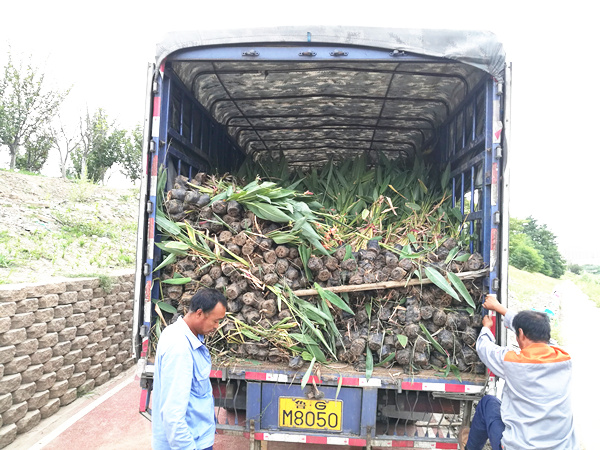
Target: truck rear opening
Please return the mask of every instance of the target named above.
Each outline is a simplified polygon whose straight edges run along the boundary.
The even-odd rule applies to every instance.
[[[192,179],[200,172],[234,173],[248,157],[257,162],[283,158],[291,168],[302,170],[364,156],[376,166],[382,153],[388,160],[409,162],[421,157],[439,168],[449,164],[453,206],[459,207],[465,219],[465,232],[471,236],[470,251],[482,254],[487,270],[482,289],[506,300],[506,241],[503,237],[507,227],[506,127],[510,73],[505,66],[503,49],[491,33],[481,32],[310,27],[182,33],[170,35],[157,47],[157,64],[150,66],[138,243],[134,340],[141,367],[152,357],[151,329],[155,316],[153,299],[160,298],[156,267],[162,262],[162,253],[155,243],[159,236],[156,226],[158,169],[166,169],[166,190],[171,189],[178,175]],[[364,374],[351,369],[325,370],[327,376],[313,377],[305,390],[299,388],[303,374],[289,370],[285,362],[275,366],[238,361],[234,365],[215,359],[212,374],[216,405],[227,410],[219,429],[261,440],[323,441],[329,443],[417,447],[432,442],[456,447],[455,427],[467,417],[471,402],[481,396],[488,379],[486,374],[464,374],[442,378],[434,371],[424,371],[416,376],[378,369],[369,380]],[[327,392],[327,398],[345,398],[326,426],[317,422],[319,415],[304,414],[300,426],[292,425],[285,398],[305,398],[310,389]],[[139,409],[150,410],[151,364],[144,370],[145,394]],[[330,408],[308,402],[310,411],[318,407]]]

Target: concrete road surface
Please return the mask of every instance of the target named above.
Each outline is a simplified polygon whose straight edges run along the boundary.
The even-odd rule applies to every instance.
[[[141,389],[135,377],[135,365],[127,371],[85,396],[62,408],[54,415],[44,420],[33,430],[18,437],[7,449],[82,450],[108,450],[151,449],[151,423],[138,413],[138,408]],[[268,450],[275,450],[318,450],[330,449],[344,450],[356,450],[357,447],[322,445],[268,442]],[[249,440],[243,437],[216,435],[214,450],[233,450],[249,448]]]
[[[596,332],[600,326],[600,310],[573,282],[565,281],[557,285],[555,292],[560,296],[562,317],[560,332],[565,348],[573,358],[573,372],[572,387],[574,418],[578,439],[582,449],[590,450],[600,448],[597,435],[598,419],[598,395],[597,380],[600,373],[600,360],[598,356],[598,338]]]

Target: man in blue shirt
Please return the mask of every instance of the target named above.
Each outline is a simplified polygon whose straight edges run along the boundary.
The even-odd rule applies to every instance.
[[[188,313],[162,332],[156,352],[152,398],[152,445],[154,450],[180,449],[191,450],[212,450],[216,425],[215,421],[214,402],[209,376],[211,368],[211,359],[209,351],[204,344],[204,336],[215,331],[226,314],[226,299],[219,291],[212,289],[201,289],[192,297]]]

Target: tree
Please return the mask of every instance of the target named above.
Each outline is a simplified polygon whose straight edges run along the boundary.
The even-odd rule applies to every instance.
[[[556,241],[556,237],[548,228],[546,224],[538,224],[534,217],[529,216],[523,223],[523,232],[529,236],[533,242],[534,246],[544,260],[544,265],[540,272],[548,276],[555,278],[559,278],[565,273],[566,267],[566,262],[560,253]]]
[[[14,170],[21,145],[33,142],[35,133],[42,129],[49,122],[69,91],[62,92],[45,89],[44,80],[44,74],[29,63],[25,69],[21,63],[17,66],[13,64],[12,58],[9,53],[8,61],[4,69],[4,76],[0,81],[0,144],[8,146],[10,154],[10,168]]]
[[[52,127],[50,133],[53,147],[57,149],[60,157],[60,163],[61,175],[64,180],[67,176],[67,169],[71,154],[81,143],[81,138],[79,134],[69,132],[62,122],[59,117],[57,122],[59,123]]]
[[[133,182],[141,178],[141,165],[143,136],[142,127],[138,124],[129,134],[125,141],[120,161],[122,167],[120,172]]]
[[[119,162],[124,144],[125,136],[126,132],[115,127],[114,123],[109,123],[108,117],[100,107],[91,117],[88,111],[85,117],[80,120],[80,134],[81,140],[79,145],[75,149],[72,154],[72,160],[75,172],[80,178],[92,180],[94,182],[102,181],[107,170],[114,164]]]
[[[25,151],[24,155],[17,155],[16,168],[26,170],[35,173],[39,173],[47,160],[49,155],[49,152],[53,145],[52,139],[50,135],[45,129],[40,132],[28,137],[24,144]]]
[[[510,237],[509,242],[509,264],[519,269],[528,271],[529,272],[539,272],[542,268],[544,264],[544,260],[539,254],[537,250],[533,247],[533,243],[529,237],[523,234],[517,234]]]
[[[531,216],[524,220],[510,218],[509,245],[509,263],[514,266],[532,272],[540,272],[545,275],[556,278],[560,278],[566,269],[566,263],[559,251],[556,242],[556,237],[548,228],[545,224],[539,225],[535,219]]]

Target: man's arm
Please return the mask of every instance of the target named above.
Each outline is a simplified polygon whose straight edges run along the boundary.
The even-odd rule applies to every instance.
[[[172,449],[192,450],[196,448],[194,439],[185,419],[191,390],[193,373],[193,360],[187,349],[180,349],[172,348],[163,355],[161,371],[161,397],[164,401],[158,415],[163,425],[166,437]]]
[[[504,306],[497,301],[496,295],[488,294],[485,298],[485,302],[483,303],[483,307],[489,310],[494,311],[504,316],[504,323],[505,327],[513,331],[514,331],[512,324],[513,319],[515,315],[512,311],[510,311]],[[489,328],[491,329],[491,325]]]
[[[497,376],[504,377],[504,357],[508,350],[495,344],[495,338],[491,330],[493,323],[492,319],[488,316],[484,316],[482,322],[483,326],[476,344],[476,349],[479,356],[486,366]]]

